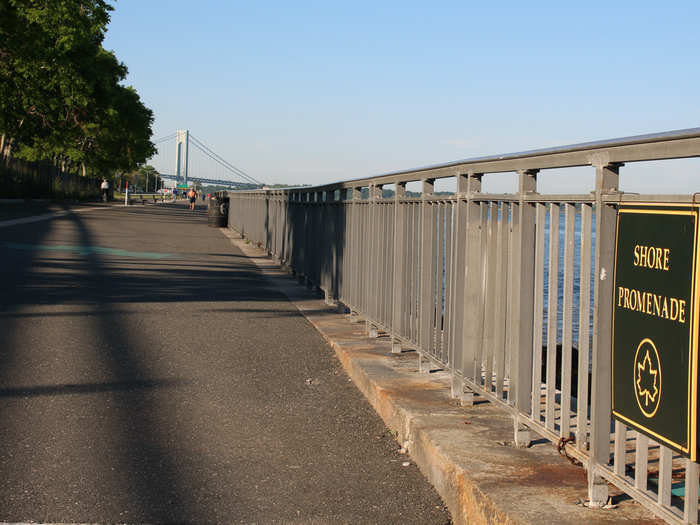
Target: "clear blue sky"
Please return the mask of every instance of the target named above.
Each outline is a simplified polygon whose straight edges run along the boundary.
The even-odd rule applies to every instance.
[[[565,2],[373,2],[263,2],[152,0],[118,0],[105,43],[129,69],[128,81],[155,113],[154,139],[187,128],[219,154],[260,180],[270,183],[323,183],[470,157],[700,126],[700,30],[700,2],[590,1],[578,7]],[[622,168],[622,189],[656,192],[700,192],[700,161],[694,160]],[[545,190],[564,191],[591,172],[578,170],[543,176]],[[667,174],[662,187],[654,175]]]

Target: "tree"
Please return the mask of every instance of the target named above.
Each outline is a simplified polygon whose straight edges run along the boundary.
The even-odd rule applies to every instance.
[[[84,174],[89,171],[100,173],[133,169],[156,151],[150,137],[153,113],[144,106],[135,90],[122,85],[128,70],[112,53],[103,49],[102,43],[112,8],[105,0],[53,0],[49,3],[29,0],[1,0],[0,7],[0,151],[4,157],[14,154],[28,160],[49,160],[63,167],[81,167]]]
[[[156,180],[159,174],[156,169],[152,166],[148,165],[144,165],[138,169],[139,173],[144,177],[146,182],[145,187],[145,191],[150,192],[152,187],[154,192],[157,188]]]
[[[1,124],[3,130],[18,143],[34,145],[35,155],[48,156],[55,147],[63,142],[59,135],[74,133],[86,115],[91,93],[90,63],[100,47],[109,18],[110,7],[103,1],[58,0],[51,2],[33,2],[29,0],[8,0],[3,2],[0,17],[0,67],[3,107]]]

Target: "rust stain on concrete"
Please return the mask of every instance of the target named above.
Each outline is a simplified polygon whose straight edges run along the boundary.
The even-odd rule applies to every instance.
[[[579,489],[587,483],[586,471],[582,468],[564,464],[560,465],[545,464],[529,469],[523,469],[518,477],[517,482],[526,486],[537,487],[544,487],[556,485],[560,487],[575,487]]]

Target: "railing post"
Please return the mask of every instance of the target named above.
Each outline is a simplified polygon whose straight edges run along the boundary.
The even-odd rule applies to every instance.
[[[380,334],[376,323],[379,306],[379,262],[380,241],[378,219],[378,200],[381,196],[382,192],[382,185],[372,184],[369,187],[369,198],[370,202],[368,214],[370,218],[367,229],[369,251],[366,255],[369,261],[369,267],[367,283],[366,306],[367,311],[366,328],[369,338],[377,338]]]
[[[429,354],[432,347],[432,343],[434,307],[434,279],[436,262],[434,257],[435,227],[433,219],[433,206],[428,199],[434,192],[434,179],[423,179],[421,191],[421,241],[420,245],[421,251],[420,276],[420,301],[419,306],[420,310],[419,348],[418,352],[419,364],[419,370],[423,372],[423,354]]]
[[[351,274],[351,300],[352,306],[351,313],[353,322],[360,322],[361,318],[358,314],[359,304],[363,286],[362,277],[363,277],[362,270],[361,247],[364,233],[360,230],[362,222],[359,215],[360,203],[362,196],[362,188],[356,186],[351,188],[351,233],[352,251],[350,268]]]
[[[287,207],[287,242],[286,263],[293,276],[297,274],[297,258],[296,253],[295,236],[297,235],[298,201],[298,193],[290,191],[287,195],[286,205]]]
[[[467,203],[469,188],[469,174],[458,174],[456,178],[457,185],[456,190],[456,204],[454,226],[454,237],[455,241],[454,252],[454,272],[455,277],[454,288],[452,293],[453,317],[456,321],[453,325],[451,336],[451,354],[449,358],[452,373],[451,390],[451,397],[461,399],[464,393],[464,382],[460,373],[463,360],[463,320],[465,308],[464,291],[466,275],[466,264],[467,232],[466,227]]]
[[[610,454],[611,388],[611,336],[614,258],[615,254],[616,208],[603,202],[604,194],[617,193],[619,186],[619,164],[596,164],[595,207],[596,238],[595,243],[594,326],[592,366],[591,428],[588,473],[588,493],[590,507],[600,507],[607,503],[609,487],[598,471],[600,465],[608,466]]]
[[[535,247],[535,207],[524,199],[537,191],[537,170],[523,170],[518,172],[519,180],[517,213],[513,213],[512,224],[515,243],[513,258],[514,269],[513,273],[511,322],[510,327],[512,348],[511,349],[511,400],[516,410],[514,418],[514,440],[517,447],[526,447],[530,441],[530,430],[521,423],[520,415],[529,414],[531,410],[532,373],[533,353]]]
[[[395,184],[394,207],[394,242],[393,265],[392,310],[392,353],[396,354],[400,354],[402,350],[402,346],[399,337],[403,329],[402,323],[404,306],[402,289],[405,285],[405,242],[405,214],[400,201],[405,198],[406,192],[406,182],[399,182]]]
[[[264,228],[263,237],[261,241],[264,245],[266,253],[269,254],[272,252],[271,241],[272,237],[271,226],[270,207],[271,199],[271,193],[269,190],[265,190],[260,199],[264,202],[261,205],[261,210],[264,214],[263,227]]]
[[[481,363],[477,369],[476,357],[481,354],[480,348],[483,343],[484,307],[482,263],[481,222],[481,214],[480,203],[473,198],[480,193],[483,173],[468,173],[466,182],[467,190],[465,209],[466,231],[463,301],[470,308],[463,308],[462,359],[461,365],[463,382],[461,389],[461,404],[470,407],[473,403],[474,391],[468,385],[468,381],[476,381],[477,372],[481,378]]]
[[[288,238],[289,218],[288,214],[289,208],[289,198],[290,194],[287,190],[281,192],[281,224],[280,231],[281,239],[280,262],[286,268],[289,262],[288,255]]]
[[[305,191],[300,194],[300,199],[299,211],[301,216],[299,236],[297,245],[299,257],[298,274],[300,284],[306,285],[308,276],[308,240],[310,227],[308,219],[308,214],[310,195],[309,191]]]
[[[338,227],[335,200],[335,190],[330,190],[325,192],[324,207],[324,224],[326,235],[325,233],[323,242],[328,246],[326,252],[329,256],[322,267],[324,277],[324,285],[325,303],[330,306],[338,306],[337,300],[336,279],[337,253],[337,231]]]

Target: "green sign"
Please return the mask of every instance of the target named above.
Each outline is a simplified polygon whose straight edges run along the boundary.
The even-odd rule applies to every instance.
[[[618,211],[613,319],[612,364],[612,412],[618,420],[696,461],[697,457],[697,389],[698,371],[696,278],[697,274],[698,207],[687,205],[630,204],[621,206]]]

